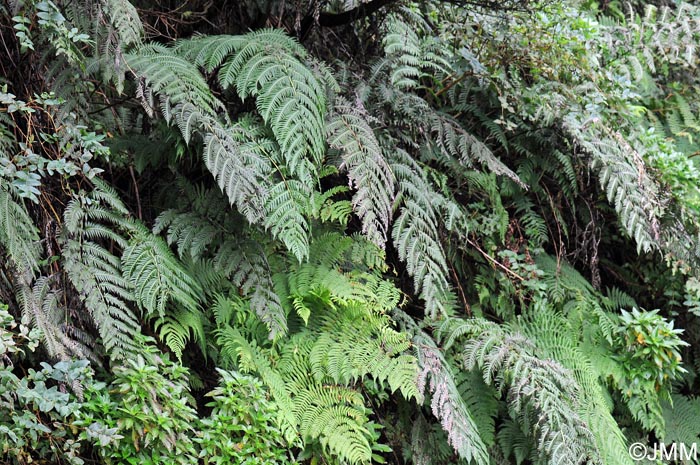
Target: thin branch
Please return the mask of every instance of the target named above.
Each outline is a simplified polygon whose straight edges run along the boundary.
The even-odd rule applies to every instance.
[[[331,13],[321,12],[318,18],[318,25],[322,27],[337,27],[349,24],[363,18],[371,15],[383,7],[397,0],[374,0],[370,2],[361,4],[354,8],[341,13]],[[306,37],[314,24],[314,15],[307,15],[302,21],[300,29],[299,36],[302,40]]]

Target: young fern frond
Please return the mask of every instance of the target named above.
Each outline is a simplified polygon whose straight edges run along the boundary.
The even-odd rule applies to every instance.
[[[288,385],[278,371],[273,368],[268,358],[254,342],[250,342],[241,334],[239,330],[229,325],[218,330],[217,339],[223,357],[236,363],[242,372],[256,372],[268,387],[279,408],[279,413],[278,417],[287,441],[292,442],[297,435],[297,421],[292,400],[290,398],[291,392],[288,388]]]
[[[180,360],[185,349],[187,343],[191,338],[198,342],[202,353],[206,355],[206,343],[203,318],[202,312],[192,310],[178,305],[175,309],[171,309],[165,316],[155,319],[153,328],[158,332],[160,338],[176,356]]]

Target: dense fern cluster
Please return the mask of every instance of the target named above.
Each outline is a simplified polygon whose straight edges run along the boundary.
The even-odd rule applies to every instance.
[[[159,459],[180,463],[276,462],[464,464],[632,464],[628,445],[659,440],[692,443],[700,437],[697,394],[700,239],[700,174],[695,165],[698,132],[697,5],[573,5],[564,2],[354,1],[344,2],[196,1],[169,9],[168,2],[105,0],[98,2],[25,0],[0,6],[5,53],[0,94],[0,310],[0,369],[16,362],[33,383],[43,376],[30,368],[45,361],[88,360],[110,387],[95,383],[85,361],[78,361],[80,375],[53,378],[72,408],[60,417],[72,429],[50,446],[35,449],[17,434],[31,422],[0,423],[0,431],[14,434],[0,454],[9,463],[44,459],[49,450],[77,464],[86,440],[96,461],[143,460],[150,445]],[[41,340],[41,351],[23,358],[14,341]],[[57,414],[46,406],[36,418],[37,425]],[[54,429],[36,426],[52,440]]]

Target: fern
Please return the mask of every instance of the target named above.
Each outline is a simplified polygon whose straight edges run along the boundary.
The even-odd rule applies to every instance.
[[[426,303],[425,313],[433,319],[438,315],[450,314],[450,290],[446,274],[447,264],[444,252],[437,233],[439,229],[439,214],[435,206],[437,194],[432,189],[419,166],[404,152],[398,152],[391,166],[399,182],[400,197],[403,202],[403,206],[393,226],[392,237],[394,244],[398,251],[400,259],[406,262],[407,271],[413,276],[415,290]]]
[[[167,229],[167,243],[177,246],[180,257],[198,261],[211,260],[211,269],[228,279],[245,295],[249,297],[251,307],[262,321],[269,327],[270,337],[274,338],[286,332],[286,316],[273,286],[270,267],[264,250],[257,241],[240,238],[239,220],[232,212],[228,211],[226,203],[219,193],[213,191],[198,190],[181,180],[181,191],[189,203],[187,207],[166,210],[156,220],[153,232],[157,234]]]
[[[100,240],[111,240],[121,247],[126,246],[126,240],[113,231],[105,221],[113,223],[128,211],[111,189],[99,181],[96,188],[90,195],[76,197],[67,206],[64,213],[64,228],[62,232],[62,251],[64,268],[72,284],[74,285],[97,327],[105,348],[113,359],[122,359],[137,351],[135,337],[140,331],[140,326],[129,305],[134,299],[131,285],[122,274],[120,260],[101,244]]]
[[[146,82],[151,90],[162,93],[165,98],[162,108],[167,120],[173,117],[187,142],[194,133],[200,133],[204,140],[204,162],[218,182],[221,189],[226,192],[231,202],[253,223],[261,218],[265,190],[259,178],[265,171],[266,161],[250,150],[242,150],[232,133],[232,129],[218,120],[215,112],[223,106],[211,93],[210,89],[197,69],[185,60],[171,53],[168,48],[153,46],[140,49],[138,54],[129,55],[128,62],[139,78],[143,77],[144,83],[139,86],[141,90]],[[147,110],[150,104],[145,101]]]
[[[218,75],[220,84],[225,88],[234,87],[242,99],[252,96],[256,97],[257,109],[265,122],[270,127],[279,143],[287,168],[308,186],[317,169],[313,166],[319,166],[325,150],[323,143],[323,121],[326,107],[325,92],[321,84],[314,75],[298,57],[303,58],[305,54],[299,45],[279,31],[266,30],[254,32],[242,37],[199,38],[180,43],[178,49],[183,55],[191,57],[210,70],[221,65]]]
[[[128,0],[103,0],[103,4],[109,13],[111,23],[118,35],[122,46],[125,47],[135,44],[139,44],[143,35],[143,24],[134,5]]]
[[[421,331],[416,334],[413,339],[421,372],[418,379],[418,392],[424,392],[429,378],[429,386],[432,394],[431,406],[433,413],[440,421],[443,429],[447,434],[449,442],[458,454],[467,461],[473,460],[477,463],[488,463],[487,449],[476,423],[456,385],[454,372],[442,355],[436,344],[428,335]]]
[[[370,463],[376,439],[373,435],[363,398],[358,388],[361,383],[371,379],[382,388],[400,392],[407,398],[418,397],[415,382],[417,371],[415,358],[407,354],[410,343],[406,335],[393,329],[385,312],[397,305],[399,294],[393,286],[372,273],[360,271],[348,272],[340,271],[350,257],[358,252],[353,248],[357,241],[330,233],[312,244],[308,263],[289,262],[286,273],[275,276],[277,293],[289,297],[282,305],[298,314],[293,332],[288,338],[275,341],[273,347],[265,348],[254,329],[238,330],[239,327],[251,328],[239,319],[237,327],[225,326],[219,330],[219,342],[222,346],[222,355],[244,369],[257,372],[280,403],[288,438],[294,430],[309,448],[317,443],[325,453],[350,463]],[[221,321],[232,323],[231,306],[218,306],[217,313]],[[235,312],[246,311],[240,307]]]
[[[21,276],[16,297],[20,305],[22,316],[22,324],[38,329],[41,333],[41,340],[48,353],[49,357],[66,360],[72,357],[96,359],[95,354],[85,342],[90,341],[81,341],[77,330],[66,323],[66,309],[62,306],[61,297],[61,292],[52,287],[56,285],[50,277],[41,276],[32,283],[25,277]]]
[[[175,54],[168,48],[158,45],[146,45],[138,49],[136,53],[126,55],[128,65],[136,72],[138,78],[146,81],[138,83],[142,90],[145,83],[154,93],[161,93],[168,98],[168,103],[172,106],[189,103],[195,106],[197,110],[209,115],[222,108],[222,104],[213,95],[203,77],[193,65]]]
[[[482,371],[485,383],[495,386],[499,393],[506,395],[510,409],[525,433],[535,438],[539,457],[555,464],[599,463],[600,459],[593,435],[576,410],[580,397],[578,385],[570,379],[570,374],[555,361],[539,359],[530,353],[532,349],[528,340],[519,335],[508,335],[495,325],[491,329],[466,342],[464,353],[465,367],[469,369],[477,368]]]
[[[301,182],[293,179],[281,181],[271,188],[265,207],[267,213],[265,222],[265,226],[276,236],[281,238],[287,247],[297,258],[300,262],[307,258],[308,252],[308,243],[309,227],[303,214],[308,210],[308,193]]]
[[[598,171],[601,185],[605,191],[609,201],[614,207],[625,230],[637,243],[638,251],[648,252],[659,247],[660,233],[658,188],[647,172],[641,155],[623,139],[622,135],[614,132],[609,135],[603,130],[588,129],[589,135],[581,131],[582,123],[573,121],[567,122],[567,127],[577,139],[579,143],[592,157],[592,167]]]
[[[161,238],[153,235],[143,226],[134,224],[134,236],[124,250],[122,257],[122,267],[124,275],[134,289],[134,297],[139,306],[146,311],[149,316],[156,315],[163,318],[169,303],[179,305],[192,312],[199,311],[201,298],[203,290],[176,259],[167,245]]]
[[[11,186],[0,185],[0,244],[5,250],[11,262],[17,269],[19,273],[36,273],[39,268],[39,261],[41,257],[42,251],[39,245],[39,235],[33,221],[25,207],[22,199],[14,198]]]
[[[364,224],[362,230],[370,240],[381,247],[385,244],[395,190],[393,174],[385,159],[372,129],[363,116],[353,109],[347,103],[335,104],[333,114],[326,128],[330,146],[343,152],[341,168],[347,169],[350,186],[357,189],[352,201],[354,211]]]
[[[448,58],[441,47],[434,47],[429,38],[421,40],[415,30],[416,24],[400,19],[397,15],[391,14],[388,18],[385,26],[387,31],[383,39],[384,51],[388,58],[391,69],[390,74],[390,83],[398,89],[410,89],[418,87],[420,78],[431,77],[430,73],[439,74],[449,74],[451,67]]]
[[[700,413],[700,403],[696,397],[689,397],[678,394],[672,395],[672,404],[664,403],[663,413],[665,425],[665,433],[662,439],[667,444],[683,444],[689,447],[697,443],[700,438],[700,423],[698,420]]]
[[[528,314],[523,326],[524,334],[533,340],[543,355],[557,361],[573,372],[574,379],[581,389],[580,394],[581,402],[577,412],[586,422],[595,437],[596,444],[604,463],[616,463],[632,465],[624,435],[611,414],[612,406],[609,401],[607,392],[603,389],[593,364],[579,345],[577,333],[572,330],[563,318],[544,304],[533,308]]]

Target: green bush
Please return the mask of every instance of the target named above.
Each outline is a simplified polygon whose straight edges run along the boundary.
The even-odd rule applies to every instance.
[[[15,364],[28,351],[33,351],[37,346],[40,335],[36,330],[29,331],[26,326],[17,324],[9,313],[6,305],[0,304],[0,462],[7,464],[22,464],[45,460],[55,463],[83,464],[80,454],[81,445],[78,439],[77,430],[72,424],[81,407],[80,395],[81,387],[92,383],[92,371],[85,360],[64,361],[51,365],[42,361],[40,370],[28,369],[25,376],[20,377],[14,372]]]
[[[221,376],[221,385],[207,394],[214,399],[206,405],[213,409],[210,416],[200,421],[200,431],[195,439],[201,448],[199,455],[207,465],[240,464],[263,464],[267,465],[289,463],[287,451],[281,430],[277,426],[277,410],[272,401],[268,399],[261,382],[252,377],[218,369]]]

